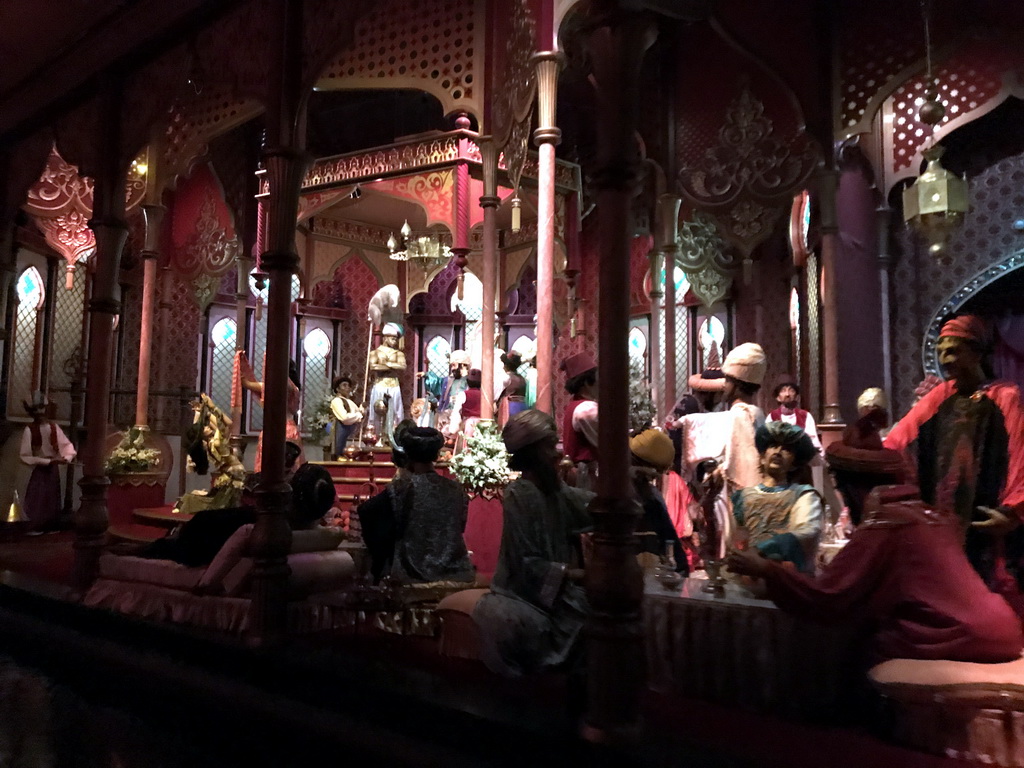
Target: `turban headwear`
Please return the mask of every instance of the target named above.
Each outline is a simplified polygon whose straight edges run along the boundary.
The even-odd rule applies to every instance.
[[[762,454],[771,446],[781,446],[793,452],[796,465],[801,466],[809,462],[816,455],[817,450],[804,430],[794,425],[780,421],[771,421],[758,428],[755,434],[755,444],[758,452]]]
[[[464,350],[453,350],[449,356],[449,363],[456,365],[471,365],[471,359],[469,353]]]
[[[643,431],[630,439],[630,450],[635,457],[645,462],[661,472],[665,472],[672,466],[675,456],[675,447],[671,439],[664,432],[652,428]]]
[[[591,354],[585,352],[580,352],[564,359],[561,365],[562,370],[566,373],[567,379],[572,379],[597,368],[597,363]]]
[[[691,390],[703,392],[723,392],[725,385],[725,380],[724,375],[721,369],[715,368],[713,369],[706,369],[702,373],[691,375],[688,380],[688,385]]]
[[[514,453],[528,446],[550,437],[557,437],[557,426],[554,418],[542,411],[534,409],[529,409],[520,412],[511,417],[502,432],[502,438],[508,452]]]
[[[763,348],[758,344],[749,342],[740,345],[731,350],[724,361],[722,368],[723,373],[740,381],[755,385],[762,385],[765,374],[767,363]]]
[[[888,400],[886,394],[883,389],[876,387],[871,387],[863,391],[857,398],[857,408],[860,409],[876,408],[882,410],[887,410],[888,406]]]
[[[503,363],[508,366],[517,369],[522,365],[523,359],[519,352],[512,350],[514,351],[505,352],[501,354],[500,358]]]
[[[990,338],[988,328],[984,320],[976,315],[962,315],[951,319],[943,325],[939,337],[954,337],[969,340],[984,347],[990,343]]]
[[[391,336],[402,337],[402,329],[398,324],[389,322],[384,325],[382,331],[382,336]]]

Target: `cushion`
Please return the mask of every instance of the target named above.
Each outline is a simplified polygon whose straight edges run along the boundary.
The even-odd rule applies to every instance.
[[[895,659],[884,662],[871,669],[869,675],[873,682],[880,687],[895,685],[936,687],[961,685],[995,687],[1019,687],[1024,691],[1024,657],[1009,662],[993,664],[947,661]]]
[[[242,559],[246,552],[248,542],[255,525],[251,523],[241,526],[231,535],[217,553],[205,571],[198,585],[201,590],[217,593],[225,592],[231,594],[224,586],[224,578]]]
[[[436,613],[441,617],[442,625],[439,646],[440,655],[452,658],[480,659],[480,640],[479,631],[472,617],[473,610],[478,602],[490,590],[484,589],[467,589],[448,595],[439,602]]]
[[[340,551],[323,551],[321,552],[306,552],[289,555],[288,562],[291,572],[289,583],[289,589],[292,595],[306,595],[335,590],[342,587],[356,575],[356,564],[349,553]]]
[[[199,584],[204,572],[204,568],[190,568],[184,565],[166,560],[157,560],[132,556],[122,556],[106,553],[101,556],[99,564],[100,577],[113,580],[153,584],[180,590],[191,590]]]
[[[337,549],[344,540],[344,532],[339,528],[331,528],[320,526],[314,528],[294,531],[292,535],[291,554],[296,554],[308,552],[317,552]]]

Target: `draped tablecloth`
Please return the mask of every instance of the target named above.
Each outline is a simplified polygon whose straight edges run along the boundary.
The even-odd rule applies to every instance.
[[[739,585],[728,584],[724,598],[700,591],[706,580],[686,579],[680,589],[667,590],[649,576],[645,585],[644,618],[649,684],[656,691],[818,720],[837,714],[850,690],[854,640],[851,632],[794,618],[780,611],[770,601],[754,598]]]

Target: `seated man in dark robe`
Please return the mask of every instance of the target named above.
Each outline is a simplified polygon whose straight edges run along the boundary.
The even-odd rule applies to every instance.
[[[490,590],[475,606],[472,617],[480,630],[482,659],[491,670],[512,677],[572,663],[586,616],[587,604],[582,584],[583,570],[572,565],[578,554],[580,533],[592,525],[587,507],[594,494],[564,485],[558,477],[558,434],[554,418],[538,410],[525,410],[511,417],[502,434],[510,458],[509,467],[523,474],[505,489],[503,531],[497,567]]]
[[[892,658],[1001,663],[1018,658],[1024,645],[1020,621],[1004,599],[990,591],[968,561],[961,544],[962,529],[955,513],[936,510],[921,501],[914,486],[874,486],[881,479],[896,483],[902,479],[899,454],[893,451],[854,448],[836,443],[827,450],[828,465],[840,475],[839,488],[856,518],[863,512],[863,521],[846,545],[816,579],[761,556],[757,551],[730,553],[727,565],[732,572],[765,579],[768,595],[781,609],[814,619],[856,623],[870,629],[873,640],[868,661],[873,665]]]

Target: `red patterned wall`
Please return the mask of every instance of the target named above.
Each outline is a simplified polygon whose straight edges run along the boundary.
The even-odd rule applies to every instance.
[[[366,313],[369,302],[380,286],[376,276],[366,263],[354,253],[336,269],[331,281],[322,281],[314,286],[311,305],[315,307],[326,307],[349,310],[350,314],[339,325],[337,362],[336,375],[349,375],[358,382],[357,386],[361,389],[365,371],[367,347],[368,325]]]

